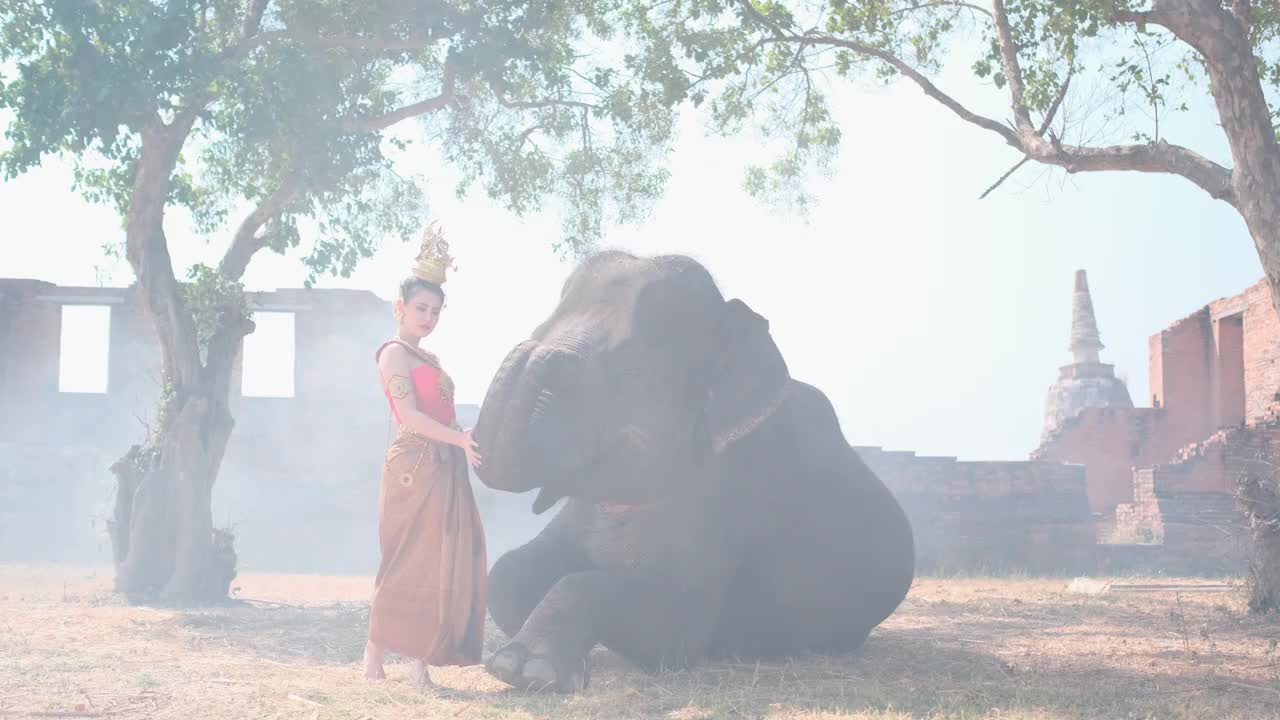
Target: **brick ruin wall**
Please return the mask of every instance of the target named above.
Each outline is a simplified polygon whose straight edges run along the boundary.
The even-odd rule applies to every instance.
[[[1157,462],[1165,456],[1162,447],[1166,417],[1162,411],[1149,408],[1087,408],[1063,424],[1054,435],[1032,454],[1033,461],[1080,464],[1087,467],[1087,493],[1091,511],[1103,515],[1114,513],[1116,505],[1132,500],[1132,470],[1134,466]]]
[[[1245,423],[1267,422],[1275,416],[1280,405],[1280,318],[1273,308],[1269,285],[1263,281],[1256,284],[1239,296],[1216,302],[1211,306],[1215,313],[1222,314],[1232,311],[1243,314],[1243,354],[1245,409]]]
[[[1236,506],[1235,495],[1238,479],[1248,474],[1275,472],[1273,459],[1280,448],[1280,427],[1273,421],[1220,431],[1204,441],[1182,449],[1174,462],[1135,471],[1135,501],[1118,507],[1116,529],[1123,535],[1159,539],[1167,553],[1158,563],[1170,572],[1216,574],[1241,572],[1246,566],[1250,540],[1248,522]]]
[[[35,281],[0,279],[0,561],[107,563],[111,558],[104,522],[111,512],[116,482],[108,467],[145,434],[144,420],[153,412],[160,390],[157,341],[134,289],[59,287]],[[367,292],[283,290],[249,295],[257,310],[292,313],[296,330],[293,397],[248,397],[239,393],[242,367],[234,371],[231,410],[236,423],[213,495],[215,526],[232,526],[242,570],[371,573],[377,564],[376,518],[380,465],[392,428],[385,399],[377,387],[372,354],[390,330],[390,304]],[[59,392],[59,360],[63,305],[106,305],[111,308],[107,391],[99,394]],[[486,525],[493,528],[490,558],[532,536],[546,521],[529,513],[530,497],[497,492],[473,481]],[[459,421],[473,422],[477,408],[460,404]]]
[[[949,457],[921,457],[909,452],[887,452],[879,448],[857,447],[857,453],[891,490],[911,520],[919,573],[979,572],[1086,573],[1095,570],[1095,525],[1088,506],[1084,467],[1050,462],[961,462]]]
[[[1272,307],[1268,285],[1262,280],[1239,295],[1215,301],[1149,338],[1151,407],[1086,410],[1067,423],[1032,453],[1033,459],[1080,463],[1088,467],[1091,506],[1097,512],[1111,516],[1118,505],[1134,501],[1132,469],[1172,462],[1183,449],[1203,441],[1223,429],[1270,422],[1280,407],[1280,321]]]

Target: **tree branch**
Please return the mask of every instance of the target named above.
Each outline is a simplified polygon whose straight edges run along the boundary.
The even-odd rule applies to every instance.
[[[815,31],[801,35],[785,35],[766,39],[765,43],[788,42],[840,47],[883,61],[916,83],[925,93],[966,121],[1000,136],[1010,145],[1037,162],[1063,167],[1069,172],[1116,171],[1158,172],[1176,174],[1190,180],[1214,198],[1235,204],[1235,195],[1232,184],[1232,171],[1187,148],[1161,141],[1154,144],[1104,147],[1098,148],[1066,145],[1047,139],[1028,124],[1026,131],[1017,131],[1000,122],[973,112],[942,91],[922,74],[900,58],[885,50]]]
[[[739,5],[749,17],[757,23],[771,30],[775,38],[782,38],[788,35],[787,31],[760,13],[752,4],[750,0],[738,0]]]
[[[241,55],[259,47],[281,41],[298,43],[314,49],[339,49],[393,52],[415,51],[425,49],[439,41],[438,37],[430,36],[408,37],[404,38],[350,35],[317,36],[288,31],[279,31],[256,35],[247,42],[241,44],[238,49]]]
[[[370,133],[380,131],[406,119],[422,115],[445,108],[454,99],[456,90],[456,77],[452,66],[446,64],[443,72],[441,93],[436,96],[398,109],[384,115],[365,118],[350,118],[340,121],[341,130],[356,133]]]
[[[1020,161],[1007,171],[993,184],[984,191],[979,197],[980,201],[988,196],[1025,164],[1032,159],[1028,156],[1024,156]]]
[[[1112,17],[1113,21],[1117,23],[1126,23],[1135,24],[1139,26],[1144,26],[1148,24],[1161,24],[1156,14],[1152,11],[1117,11]]]
[[[274,192],[266,198],[243,220],[219,265],[219,273],[229,280],[237,281],[241,278],[252,256],[265,246],[265,239],[257,233],[265,224],[273,219],[300,193],[302,187],[301,178],[297,174],[289,173]]]
[[[996,31],[1010,91],[1017,128],[1018,144],[1031,158],[1043,163],[1061,166],[1069,172],[1121,170],[1178,174],[1192,181],[1216,199],[1233,202],[1234,196],[1231,179],[1231,171],[1184,147],[1169,144],[1161,140],[1151,144],[1095,148],[1063,145],[1056,139],[1046,141],[1047,122],[1038,133],[1032,126],[1025,102],[1025,86],[1003,0],[992,0],[996,23]],[[1161,24],[1172,23],[1191,11],[1186,0],[1155,0],[1154,10],[1137,14],[1141,21]],[[1065,89],[1065,83],[1052,107],[1055,112]]]
[[[1163,27],[1207,57],[1223,37],[1221,20],[1232,19],[1231,14],[1222,7],[1221,0],[1153,0],[1151,11],[1119,11],[1113,17],[1113,21],[1133,23],[1141,26],[1151,24]]]
[[[538,109],[550,107],[562,107],[592,110],[597,109],[598,106],[587,102],[566,100],[550,99],[534,101],[508,101],[502,94],[495,92],[498,102],[504,107],[511,109]]]
[[[368,133],[380,131],[404,120],[433,112],[445,108],[453,99],[453,94],[449,92],[403,107],[385,115],[360,119],[352,119],[344,120],[340,126],[344,131],[363,133]]]
[[[1046,113],[1044,118],[1038,130],[1038,134],[1042,136],[1048,131],[1064,100],[1072,79],[1074,71],[1074,65],[1068,72],[1067,76]]]
[[[242,40],[247,40],[257,35],[261,28],[262,19],[271,0],[248,0],[248,6],[242,28],[241,36]]]
[[[1004,0],[992,0],[995,29],[1007,81],[1010,92],[1015,123],[1019,133],[1028,133],[1033,131],[1030,114],[1025,102],[1025,85],[1017,54],[1018,50],[1016,45],[1004,6]]]
[[[990,11],[980,6],[958,0],[939,0],[932,2],[925,2],[889,13],[889,17],[924,9],[940,7],[953,7],[972,10],[980,13],[991,19],[995,19]]]
[[[800,42],[818,45],[841,47],[865,56],[873,57],[893,67],[918,85],[926,95],[934,99],[968,122],[1000,135],[1011,145],[1019,148],[1021,144],[1017,135],[1013,130],[1003,123],[970,111],[957,101],[942,91],[931,81],[913,67],[888,51],[861,43],[831,36],[824,33],[811,32],[804,35],[786,35],[766,40],[766,44],[776,42]]]
[[[1042,140],[1043,144],[1028,153],[1037,161],[1060,166],[1070,172],[1117,171],[1132,171],[1176,174],[1190,180],[1216,199],[1234,203],[1235,197],[1230,170],[1185,147],[1170,144],[1162,140],[1145,145],[1111,146],[1097,148],[1062,145]]]

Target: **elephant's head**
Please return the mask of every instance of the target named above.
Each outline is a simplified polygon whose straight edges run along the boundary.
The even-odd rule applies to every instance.
[[[680,256],[641,258],[619,252],[605,252],[589,258],[567,279],[555,311],[508,355],[488,389],[474,433],[485,461],[477,474],[490,488],[518,492],[540,488],[533,510],[540,513],[564,496],[617,504],[641,504],[661,498],[688,475],[691,466],[704,462],[757,425],[776,404],[789,378],[786,364],[768,332],[768,322],[738,299],[725,301],[709,273],[693,259]]]

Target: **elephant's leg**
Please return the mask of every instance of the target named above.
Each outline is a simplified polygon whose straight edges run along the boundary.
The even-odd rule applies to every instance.
[[[854,489],[835,492],[836,481],[804,487],[796,494],[808,492],[825,500],[779,509],[779,530],[753,549],[730,584],[710,650],[711,655],[755,659],[774,660],[811,653],[844,654],[858,651],[874,628],[895,610],[909,589],[912,578],[912,544],[908,529],[884,491]]]
[[[553,586],[508,645],[497,652],[486,665],[489,672],[510,685],[528,689],[552,689],[567,693],[584,688],[589,680],[589,652],[599,642],[648,671],[686,665],[702,656],[712,629],[715,600],[706,593],[679,590],[661,579],[619,573],[611,570],[590,570],[565,576]]]
[[[575,544],[563,540],[560,533],[544,531],[531,541],[504,554],[490,570],[488,580],[489,611],[494,621],[508,638],[515,636],[550,589],[564,576],[588,568],[588,560]]]

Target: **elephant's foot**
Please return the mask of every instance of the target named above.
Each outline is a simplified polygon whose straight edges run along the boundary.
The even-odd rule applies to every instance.
[[[550,690],[564,693],[581,692],[588,684],[590,672],[590,662],[587,656],[571,658],[566,654],[556,652],[546,645],[540,643],[532,651],[521,642],[513,641],[496,652],[486,663],[486,670],[496,678],[518,689],[525,690]]]

